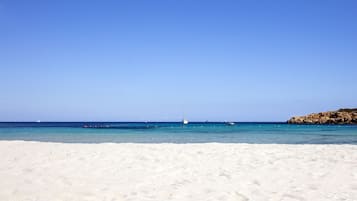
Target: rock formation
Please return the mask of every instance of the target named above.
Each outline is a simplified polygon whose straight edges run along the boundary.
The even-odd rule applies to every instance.
[[[293,117],[287,121],[287,123],[294,124],[357,124],[357,108],[352,108],[354,109],[340,109],[336,111],[330,111],[326,112],[314,113],[304,116],[297,116]]]

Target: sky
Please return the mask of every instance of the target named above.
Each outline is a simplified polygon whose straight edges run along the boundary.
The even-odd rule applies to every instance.
[[[293,0],[289,1],[247,0],[238,1],[218,0],[183,0],[139,1],[135,0],[119,1],[84,1],[74,0],[52,1],[35,1],[0,0],[0,121],[179,121],[184,117],[192,121],[284,121],[292,116],[349,107],[357,107],[357,1],[337,0]]]

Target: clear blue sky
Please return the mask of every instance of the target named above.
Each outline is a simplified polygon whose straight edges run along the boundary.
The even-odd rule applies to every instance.
[[[283,121],[291,116],[320,111],[337,109],[341,107],[357,107],[357,1],[335,0],[308,1],[298,0],[287,1],[249,0],[237,1],[211,0],[119,1],[32,1],[0,0],[0,121],[79,121],[83,120],[104,121],[168,121],[179,120],[184,116],[190,120],[231,121]]]

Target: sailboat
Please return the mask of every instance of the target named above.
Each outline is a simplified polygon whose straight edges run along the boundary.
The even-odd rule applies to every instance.
[[[186,125],[190,122],[186,119],[183,119],[182,123],[185,125]]]

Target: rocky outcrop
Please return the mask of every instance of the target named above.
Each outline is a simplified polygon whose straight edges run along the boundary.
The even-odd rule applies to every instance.
[[[330,111],[326,112],[314,113],[304,116],[297,116],[293,117],[287,121],[287,123],[294,124],[357,124],[357,108],[352,108],[354,109],[340,109],[336,111]]]

